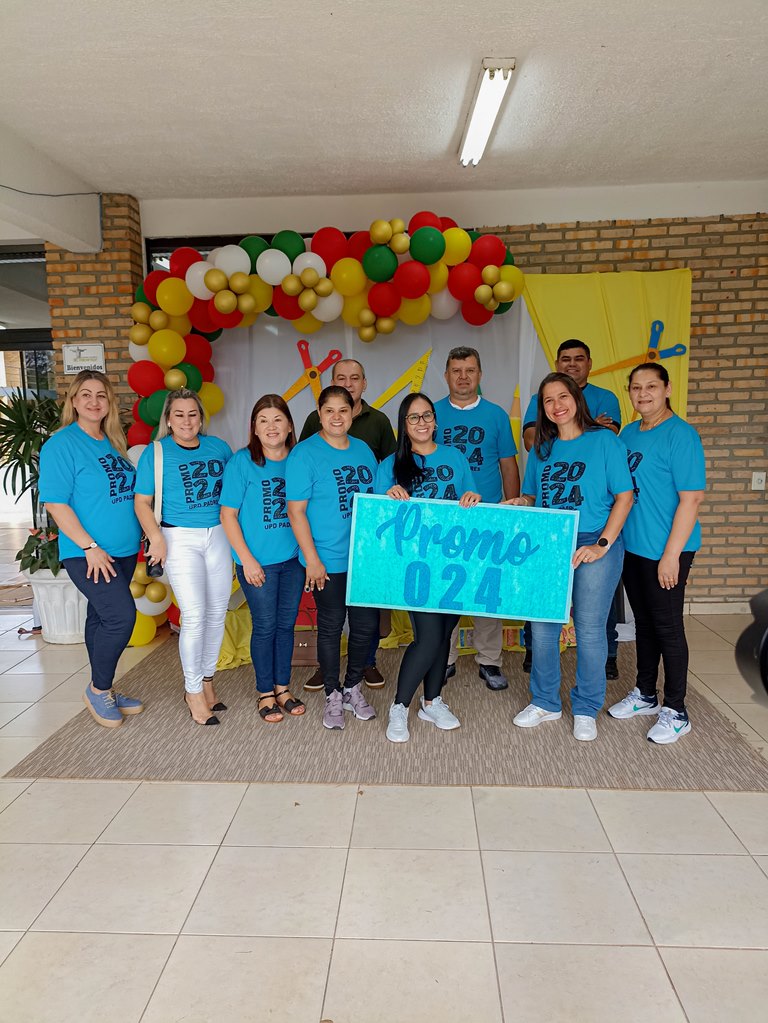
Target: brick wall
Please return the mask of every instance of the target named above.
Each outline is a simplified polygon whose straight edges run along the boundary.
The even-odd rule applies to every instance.
[[[136,288],[143,278],[143,251],[138,200],[130,196],[110,194],[102,196],[103,249],[97,254],[75,254],[46,243],[46,268],[51,321],[55,353],[55,372],[58,392],[63,396],[72,378],[63,376],[61,345],[79,341],[104,343],[107,373],[116,385],[122,408],[129,410],[135,398],[127,383],[126,377],[131,361],[128,351],[127,333],[132,324],[130,310]]]

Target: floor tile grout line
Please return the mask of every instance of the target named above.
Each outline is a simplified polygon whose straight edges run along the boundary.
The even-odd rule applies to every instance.
[[[506,1017],[499,973],[499,969],[490,903],[490,899],[487,886],[483,850],[481,846],[479,826],[477,816],[477,810],[474,797],[474,786],[470,786],[469,791],[478,846],[478,853],[480,864],[481,876],[488,920],[491,948],[501,1017],[501,1023],[505,1023]]]
[[[738,834],[716,805],[712,801],[709,797],[706,791],[702,790],[702,794],[714,811],[733,835],[745,851],[747,855],[753,856],[751,851],[742,840]]]

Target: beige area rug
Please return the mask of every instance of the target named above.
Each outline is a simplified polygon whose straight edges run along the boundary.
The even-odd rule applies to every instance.
[[[366,692],[379,717],[364,723],[348,714],[344,731],[328,731],[322,727],[323,693],[303,693],[301,688],[312,669],[294,670],[294,691],[307,702],[306,715],[267,725],[257,716],[253,676],[250,666],[222,672],[217,676],[217,695],[229,705],[218,728],[194,726],[182,702],[182,679],[176,640],[171,638],[121,680],[120,689],[145,701],[145,713],[128,718],[117,731],[98,727],[85,709],[12,769],[6,777],[171,780],[206,782],[298,782],[321,783],[543,786],[693,790],[768,790],[768,762],[750,748],[727,719],[695,691],[688,692],[693,731],[674,746],[659,747],[647,741],[648,717],[620,722],[600,714],[598,741],[581,744],[572,738],[572,714],[529,731],[512,726],[512,716],[528,702],[527,676],[521,671],[521,654],[504,654],[504,665],[511,682],[509,690],[492,694],[478,677],[473,656],[463,656],[443,695],[463,723],[460,729],[444,733],[417,718],[415,701],[410,714],[411,742],[397,746],[386,741],[385,731],[401,650],[380,651],[379,666],[388,681],[385,689]],[[633,676],[634,644],[620,644],[621,681],[609,684],[608,703],[624,696]],[[575,651],[569,649],[562,657],[565,690],[574,682]]]
[[[0,607],[26,605],[31,606],[33,597],[30,584],[26,583],[14,583],[12,584],[0,585]]]

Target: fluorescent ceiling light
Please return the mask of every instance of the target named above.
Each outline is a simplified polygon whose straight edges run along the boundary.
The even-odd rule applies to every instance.
[[[479,84],[469,115],[460,150],[460,163],[465,166],[478,164],[483,155],[502,103],[511,80],[511,73],[515,66],[515,60],[511,58],[507,59],[484,58]]]

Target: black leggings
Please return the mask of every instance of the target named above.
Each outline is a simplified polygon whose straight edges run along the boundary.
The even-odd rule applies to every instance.
[[[431,701],[440,695],[444,682],[450,649],[451,635],[459,620],[459,616],[430,612],[410,612],[409,614],[415,638],[405,652],[402,659],[398,679],[395,703],[409,705],[420,683],[424,682],[424,700]]]
[[[683,621],[685,587],[695,552],[685,551],[680,554],[678,583],[668,591],[659,584],[658,575],[659,562],[626,552],[623,569],[623,581],[635,617],[637,673],[637,686],[643,696],[656,697],[659,661],[663,661],[665,680],[663,705],[678,712],[685,713],[685,698],[687,686],[688,650]]]
[[[345,619],[349,618],[347,666],[344,684],[349,689],[359,682],[369,661],[369,653],[374,637],[378,637],[379,625],[379,610],[346,605],[347,573],[330,573],[323,589],[313,591],[317,610],[318,633],[317,640],[318,659],[326,694],[340,689],[340,642]]]

